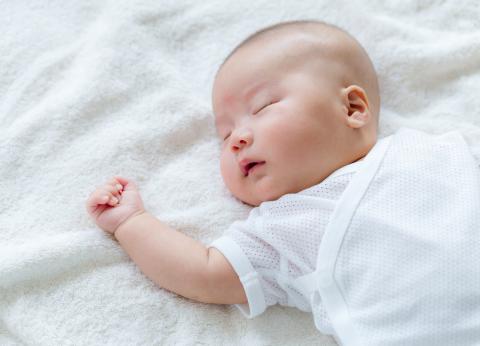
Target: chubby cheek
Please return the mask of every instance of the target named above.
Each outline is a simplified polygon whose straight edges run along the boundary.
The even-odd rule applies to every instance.
[[[312,158],[312,154],[319,150],[317,143],[319,135],[314,126],[303,118],[292,114],[285,114],[284,117],[286,121],[277,123],[268,130],[268,137],[264,137],[269,144],[269,157],[271,161],[272,168],[274,168],[277,192],[287,193],[303,179],[303,174],[306,168],[306,163]],[[315,153],[314,157],[319,156]]]
[[[241,182],[241,177],[238,168],[236,167],[236,163],[232,155],[228,155],[227,153],[222,153],[220,161],[220,168],[222,177],[226,185],[232,193],[236,194],[239,189]]]
[[[301,157],[296,157],[295,153],[299,151],[297,146],[302,146],[305,135],[305,126],[301,126],[298,122],[292,121],[287,121],[287,117],[285,117],[285,121],[273,123],[268,127],[268,131],[265,131],[263,141],[268,144],[269,157],[274,160],[276,165],[281,165],[285,164],[289,167],[292,159],[301,159]]]
[[[236,161],[227,155],[228,156],[220,160],[220,166],[222,177],[227,187],[232,194],[239,200],[252,206],[256,206],[260,203],[255,196],[256,194],[252,192],[251,186],[248,183],[244,178],[242,174],[239,170]]]

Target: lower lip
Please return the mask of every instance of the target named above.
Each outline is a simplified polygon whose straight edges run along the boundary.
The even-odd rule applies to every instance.
[[[262,163],[259,163],[254,166],[248,171],[247,176],[249,176],[252,172],[256,171],[257,167],[262,166],[263,166],[265,162],[260,162]]]

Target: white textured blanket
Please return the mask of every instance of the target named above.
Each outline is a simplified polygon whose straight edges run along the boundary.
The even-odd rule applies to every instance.
[[[147,210],[175,228],[207,244],[216,239],[231,222],[246,216],[249,209],[230,195],[222,182],[217,157],[219,153],[210,101],[211,84],[217,67],[236,44],[255,30],[277,22],[295,19],[320,19],[339,25],[355,35],[368,51],[378,71],[382,95],[381,137],[404,125],[437,134],[458,128],[480,158],[480,12],[478,1],[401,1],[386,6],[383,1],[234,1],[54,1],[0,0],[0,345],[222,345],[335,345],[334,340],[317,332],[310,314],[277,305],[255,319],[246,320],[234,306],[199,304],[157,287],[139,271],[115,240],[96,227],[85,211],[85,200],[95,187],[117,173],[132,179],[138,184]]]

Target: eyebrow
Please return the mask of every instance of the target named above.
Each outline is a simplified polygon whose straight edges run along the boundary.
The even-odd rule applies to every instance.
[[[260,82],[259,82],[248,88],[243,92],[241,97],[240,98],[241,100],[250,101],[253,96],[260,91],[272,83],[273,82],[265,80]],[[221,116],[221,117],[217,116],[215,120],[215,123],[217,127],[221,120],[222,121],[225,116]]]
[[[263,81],[256,84],[252,87],[248,89],[244,92],[244,99],[247,101],[249,101],[257,92],[261,90],[267,86],[272,82],[269,81]]]

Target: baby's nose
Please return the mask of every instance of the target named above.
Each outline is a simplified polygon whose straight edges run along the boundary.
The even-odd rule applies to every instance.
[[[246,145],[246,141],[244,140],[240,140],[239,143],[235,144],[232,145],[232,149],[233,151],[237,151],[241,148]]]
[[[252,144],[253,138],[251,131],[247,129],[241,129],[243,130],[234,131],[236,132],[232,133],[231,146],[232,151],[237,151],[246,146],[248,146]]]

